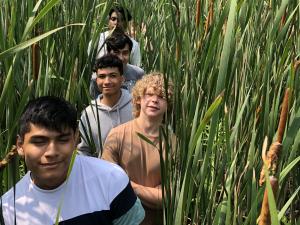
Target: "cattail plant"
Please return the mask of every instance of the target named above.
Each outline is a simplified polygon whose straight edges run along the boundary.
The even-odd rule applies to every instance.
[[[2,171],[9,163],[17,154],[17,150],[16,146],[13,146],[11,150],[9,151],[8,152],[4,158],[0,161],[0,171]]]
[[[277,141],[272,144],[266,156],[264,151],[262,155],[263,161],[271,175],[270,178],[270,183],[275,197],[277,192],[279,183],[278,182],[278,178],[276,178],[277,168],[279,163],[280,153],[282,146],[282,142],[288,114],[289,89],[287,89],[284,96],[279,123],[277,137]],[[271,220],[269,206],[268,192],[266,188],[264,195],[259,221],[259,225],[271,225]],[[265,181],[265,172],[264,167],[261,172],[259,183],[261,187]]]
[[[178,139],[174,149],[169,145],[172,156],[166,155],[162,170],[162,185],[165,189],[164,202],[164,224],[169,225],[196,224],[202,225],[255,225],[260,213],[260,204],[264,197],[264,189],[258,186],[261,164],[260,149],[266,136],[273,140],[279,140],[280,162],[270,166],[270,175],[277,179],[278,185],[276,207],[269,201],[270,214],[282,223],[296,225],[300,220],[296,210],[299,203],[300,172],[299,168],[300,158],[299,144],[300,136],[300,96],[299,61],[298,57],[300,50],[300,22],[298,1],[288,0],[267,1],[255,0],[248,1],[226,0],[137,0],[133,1],[119,0],[118,3],[127,7],[133,15],[136,32],[136,39],[140,44],[142,56],[142,67],[146,73],[154,70],[164,72],[174,83],[174,104],[165,125],[164,131],[171,129]],[[65,0],[32,1],[0,1],[0,159],[4,159],[15,141],[19,117],[29,99],[44,95],[54,95],[66,98],[74,104],[80,113],[90,102],[89,87],[92,66],[100,33],[106,30],[108,12],[115,1],[91,0],[77,1]],[[7,191],[15,182],[12,177],[19,179],[22,175],[22,167],[17,160],[11,160],[1,172],[2,184],[2,192]],[[284,134],[276,132],[282,95],[286,88],[290,88],[289,109]],[[32,35],[37,24],[43,30],[40,34]],[[35,53],[39,54],[39,62],[32,60]],[[88,54],[89,42],[92,46],[92,51]],[[168,132],[164,132],[164,140],[168,138]],[[32,51],[33,45],[38,46],[38,50]]]

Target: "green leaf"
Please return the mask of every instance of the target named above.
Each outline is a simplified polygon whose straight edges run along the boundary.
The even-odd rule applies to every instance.
[[[269,206],[270,214],[272,225],[280,225],[279,221],[278,220],[278,216],[277,211],[276,204],[273,191],[271,186],[270,181],[269,173],[266,167],[267,166],[264,166],[266,182],[266,188],[268,196],[268,200]]]
[[[294,167],[296,165],[300,162],[300,156],[299,156],[290,163],[280,172],[279,181],[280,183],[283,182],[284,179],[287,175]]]
[[[138,135],[139,139],[140,138],[148,143],[154,147],[157,148],[157,147],[152,141],[142,134],[138,132],[135,133]]]
[[[77,153],[77,149],[75,149],[72,154],[72,155],[68,169],[66,181],[65,185],[67,186],[69,179],[69,177],[72,171],[73,167],[76,157]],[[55,225],[58,225],[59,223],[59,219],[61,212],[62,207],[64,200],[65,193],[64,191],[63,193],[59,203],[57,212],[55,221]],[[65,190],[66,192],[67,188],[65,188]]]
[[[202,120],[201,121],[199,126],[193,138],[193,141],[189,149],[193,150],[195,147],[197,143],[199,137],[205,128],[206,124],[208,123],[211,118],[213,114],[218,108],[222,102],[223,101],[223,97],[224,93],[221,93],[214,101],[210,106],[206,112]]]
[[[300,185],[293,194],[285,204],[282,208],[278,214],[278,220],[280,221],[284,215],[286,211],[289,207],[297,195],[300,190]]]
[[[36,37],[31,39],[27,41],[25,41],[11,48],[0,53],[0,58],[3,58],[8,56],[8,55],[16,53],[26,48],[39,41],[44,39],[45,38],[65,28],[72,26],[83,26],[86,24],[80,23],[75,23],[77,24],[72,24],[61,27],[54,29]]]

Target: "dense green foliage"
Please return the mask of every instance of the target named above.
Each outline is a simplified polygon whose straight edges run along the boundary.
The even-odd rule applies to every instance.
[[[271,142],[275,140],[283,95],[286,88],[291,88],[290,105],[288,119],[279,166],[280,176],[279,196],[275,196],[278,211],[273,210],[273,224],[299,224],[300,197],[298,192],[300,185],[300,97],[300,72],[295,65],[300,56],[300,17],[299,2],[292,0],[200,0],[200,12],[196,15],[196,1],[188,0],[136,0],[118,2],[127,6],[133,14],[136,39],[140,42],[141,47],[143,68],[148,72],[155,70],[163,71],[175,84],[173,111],[168,119],[169,123],[176,133],[178,142],[173,155],[167,153],[165,162],[162,166],[163,185],[165,189],[165,224],[255,224],[259,214],[264,188],[258,185],[259,174],[262,167],[261,151],[263,141],[266,135]],[[90,40],[96,45],[98,35],[106,26],[107,14],[112,2],[93,0],[74,1],[70,0],[26,1],[0,0],[0,158],[4,157],[14,144],[17,130],[18,119],[28,99],[48,94],[62,96],[73,102],[80,112],[89,102],[88,88],[94,54],[87,54],[87,47]],[[2,192],[4,192],[18,180],[24,170],[16,157],[5,169],[1,170]],[[39,74],[34,76],[32,43],[37,43],[39,58],[38,64]],[[161,131],[163,139],[169,136],[166,129]]]

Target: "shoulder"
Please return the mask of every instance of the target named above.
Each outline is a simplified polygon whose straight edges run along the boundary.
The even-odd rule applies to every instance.
[[[110,132],[111,134],[116,133],[122,133],[126,132],[132,128],[133,125],[133,121],[135,120],[131,120],[127,122],[119,125],[111,130]]]
[[[134,39],[131,37],[130,38],[133,44],[133,48],[138,47],[139,47],[139,43]]]
[[[133,126],[133,120],[131,120],[127,122],[119,125],[116,127],[110,130],[110,131],[105,141],[104,148],[105,148],[108,146],[117,146],[125,140],[132,134]]]
[[[89,114],[92,110],[92,105],[94,101],[95,100],[91,101],[91,104],[87,106],[87,107],[82,110],[81,115],[82,116],[86,114]]]
[[[129,182],[129,178],[125,172],[121,167],[116,164],[97,158],[86,156],[78,155],[76,156],[77,170],[73,175],[73,178],[77,179],[80,172],[80,176],[85,180],[85,183],[89,183],[89,185],[100,187],[104,190],[108,190],[113,188],[115,193],[122,190],[127,186]],[[79,171],[78,170],[79,166]]]
[[[140,74],[144,75],[144,70],[141,68],[137,66],[131,64],[127,64],[127,68],[129,72],[135,71],[134,72],[136,73],[140,75]]]
[[[104,40],[108,37],[109,33],[109,31],[105,31],[105,32],[100,33],[99,37],[100,35],[100,39]]]
[[[101,179],[110,179],[113,177],[118,178],[125,181],[127,184],[129,180],[126,174],[122,168],[117,165],[101,159],[93,157],[78,155],[76,157],[76,163],[78,163],[83,170],[83,171],[80,172],[87,172],[97,176],[101,177]]]
[[[78,155],[76,157],[76,163],[78,163],[81,167],[90,168],[94,168],[92,172],[91,170],[90,172],[98,174],[114,173],[124,175],[126,176],[126,174],[123,170],[122,168],[117,165],[98,158],[86,156]]]
[[[81,115],[81,120],[83,116],[91,116],[91,114],[95,114],[96,110],[96,100],[92,100],[90,104],[91,105],[89,105],[85,108],[82,110]],[[99,107],[98,108],[99,110]]]
[[[90,119],[92,111],[92,107],[90,106],[86,107],[81,113],[81,114],[79,122],[79,129],[82,125],[83,124],[87,125],[86,124],[89,119]]]
[[[8,191],[1,197],[2,201],[2,205],[5,209],[5,207],[9,207],[13,205],[15,201],[16,201],[21,198],[24,197],[26,190],[28,190],[30,183],[30,178],[29,171],[20,181],[19,180],[13,189],[13,187]]]
[[[128,90],[124,89],[121,88],[121,95],[122,93],[121,97],[123,97],[127,100],[132,100],[132,96]]]
[[[135,65],[129,64],[127,64],[128,69],[133,70],[139,72],[143,72],[144,74],[144,70],[141,68]]]
[[[4,210],[7,208],[8,208],[13,205],[14,199],[14,191],[12,187],[11,189],[6,192],[1,198],[2,202],[2,206]]]
[[[140,199],[137,198],[133,206],[123,215],[113,221],[113,224],[117,225],[130,224],[140,224],[143,220],[145,216],[145,212],[141,203]]]

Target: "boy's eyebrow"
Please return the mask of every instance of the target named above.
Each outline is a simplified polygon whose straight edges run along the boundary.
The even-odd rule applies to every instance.
[[[102,73],[101,72],[96,75],[101,75],[114,74],[119,74],[116,72]]]
[[[49,136],[41,135],[34,135],[29,138],[31,139],[45,139],[49,138]],[[68,133],[62,133],[56,136],[59,137],[64,137],[72,135],[71,134],[71,132],[66,132]]]
[[[29,138],[31,139],[40,139],[49,138],[47,136],[43,135],[34,135]]]
[[[71,134],[71,132],[66,132],[68,133],[63,133],[57,136],[61,137],[70,136]]]

